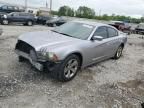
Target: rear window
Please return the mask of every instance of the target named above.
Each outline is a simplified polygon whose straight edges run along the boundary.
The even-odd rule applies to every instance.
[[[118,33],[115,29],[108,27],[108,33],[109,37],[113,37],[118,36]]]

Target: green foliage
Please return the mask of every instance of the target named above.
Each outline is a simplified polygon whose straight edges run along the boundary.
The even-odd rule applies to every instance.
[[[51,14],[54,15],[58,15],[58,11],[51,11]]]
[[[53,16],[54,15],[65,16],[75,17],[73,16],[77,17],[82,18],[94,19],[101,20],[111,21],[110,20],[127,21],[128,22],[137,23],[144,22],[144,17],[143,17],[140,19],[132,18],[129,16],[115,15],[116,14],[109,15],[105,14],[101,16],[95,16],[95,11],[92,9],[85,6],[80,6],[76,11],[68,6],[64,6],[60,7],[58,11],[52,11]]]
[[[63,6],[59,8],[61,9],[58,10],[58,15],[61,16],[69,16],[73,17],[74,15],[74,10],[67,6]]]
[[[89,19],[94,18],[95,14],[95,11],[92,9],[84,6],[80,6],[76,12],[76,17],[85,18],[91,18]]]
[[[109,16],[106,14],[105,14],[101,16],[95,16],[95,19],[101,20],[105,20],[109,21],[110,20],[115,20],[124,21],[128,21],[132,18],[130,17],[129,17],[117,15],[111,14],[113,15]]]

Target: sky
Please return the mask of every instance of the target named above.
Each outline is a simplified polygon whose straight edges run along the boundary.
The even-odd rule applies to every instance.
[[[144,0],[52,0],[53,2],[52,10],[58,10],[60,6],[66,5],[72,7],[70,8],[74,8],[75,10],[80,6],[86,6],[91,8],[94,9],[97,15],[101,14],[106,14],[110,15],[114,13],[114,14],[130,16],[138,18],[144,16]],[[46,0],[27,0],[28,2],[28,6],[41,7],[45,7],[46,5]],[[9,3],[20,5],[24,5],[24,1],[26,0],[0,0],[0,2],[4,2]],[[47,1],[49,5],[49,0],[47,0]]]

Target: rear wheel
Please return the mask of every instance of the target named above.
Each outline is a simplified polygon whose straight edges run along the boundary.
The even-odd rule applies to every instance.
[[[121,46],[123,45],[119,46],[119,48],[118,48],[116,53],[114,57],[114,59],[119,59],[122,55],[123,50],[123,46]]]
[[[33,22],[32,21],[28,21],[27,24],[28,26],[32,26],[33,24]]]

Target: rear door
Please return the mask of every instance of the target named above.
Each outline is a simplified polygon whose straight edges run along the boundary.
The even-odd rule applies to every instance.
[[[109,26],[102,26],[98,27],[93,35],[94,36],[99,36],[103,37],[103,40],[101,41],[96,40],[92,41],[90,41],[89,48],[88,47],[89,55],[90,58],[88,59],[91,60],[92,63],[103,60],[107,58],[109,58],[113,56],[114,56],[114,54],[118,46],[117,42],[118,38],[118,34],[117,30],[113,29],[114,28],[109,28]]]
[[[117,30],[111,27],[107,27],[108,33],[108,43],[106,44],[109,44],[110,50],[110,54],[113,55],[117,52],[116,51],[121,43],[120,42],[119,38],[119,34]]]

